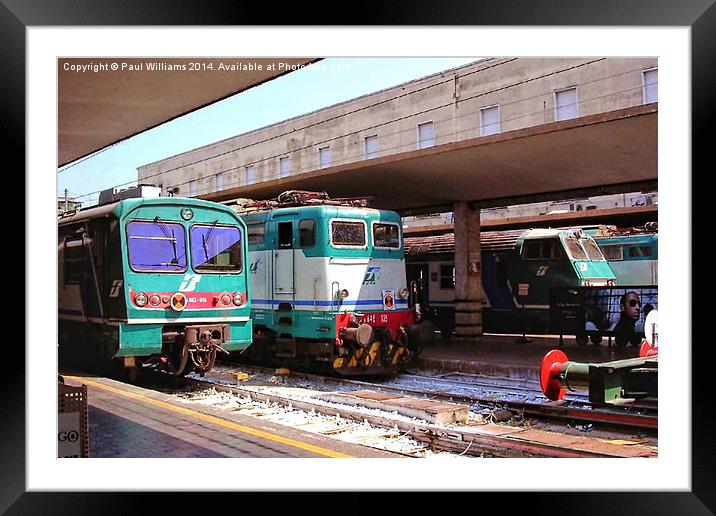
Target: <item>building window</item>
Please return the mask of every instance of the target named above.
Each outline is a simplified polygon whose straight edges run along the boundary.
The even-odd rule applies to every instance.
[[[291,169],[290,158],[291,157],[288,156],[279,158],[279,177],[288,177],[291,173]]]
[[[369,159],[374,158],[378,156],[378,139],[377,135],[372,135],[374,136],[369,136],[365,138],[365,159]]]
[[[426,148],[435,145],[434,128],[434,122],[426,122],[428,123],[418,124],[418,149]]]
[[[222,190],[224,186],[223,175],[222,173],[215,175],[215,191],[218,191],[217,192]]]
[[[454,289],[455,285],[455,269],[453,265],[440,265],[440,289],[446,290],[447,289]]]
[[[567,89],[555,92],[555,120],[565,120],[575,118],[579,116],[577,93],[577,87]]]
[[[189,184],[189,197],[193,197],[196,196],[197,192],[197,184],[196,180],[192,180]]]
[[[330,167],[331,163],[331,158],[330,147],[326,146],[318,149],[319,157],[319,167],[321,169]]]
[[[485,136],[500,133],[501,131],[499,106],[493,106],[480,109],[480,135]]]
[[[255,165],[245,166],[245,184],[254,184],[256,181],[256,169]]]
[[[643,95],[644,103],[652,103],[658,101],[658,69],[655,68],[643,71]]]

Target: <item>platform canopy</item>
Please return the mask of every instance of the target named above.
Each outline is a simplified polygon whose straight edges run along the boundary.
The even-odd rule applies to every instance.
[[[373,196],[372,206],[400,211],[405,215],[452,210],[454,201],[470,201],[477,207],[503,206],[565,198],[651,190],[657,189],[658,105],[654,103],[521,129],[327,168],[205,195],[207,199],[221,201],[239,197],[268,200],[287,190],[303,190],[326,191],[332,197]]]
[[[124,58],[58,59],[58,166],[62,166],[118,142],[178,117],[317,61],[317,58]]]

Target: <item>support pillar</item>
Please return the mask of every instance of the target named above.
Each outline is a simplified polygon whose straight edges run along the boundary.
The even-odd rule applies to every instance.
[[[482,335],[482,311],[483,293],[481,275],[480,218],[480,208],[472,208],[468,202],[455,202],[454,207],[454,221],[455,251],[454,255],[455,273],[455,338],[472,338]]]

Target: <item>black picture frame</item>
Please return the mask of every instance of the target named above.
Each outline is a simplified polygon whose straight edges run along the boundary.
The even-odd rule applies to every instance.
[[[562,26],[682,26],[691,28],[692,128],[692,153],[694,166],[706,166],[707,153],[712,144],[706,129],[713,124],[716,60],[716,8],[711,0],[608,0],[594,1],[560,0],[504,1],[498,2],[428,3],[378,4],[369,9],[354,9],[352,22],[358,25],[396,24],[435,26],[455,25]],[[96,0],[66,1],[36,0],[3,0],[0,4],[0,70],[6,149],[15,149],[11,157],[20,158],[14,170],[25,169],[24,151],[25,123],[25,29],[34,26],[192,25],[296,24],[302,21],[313,26],[318,22],[315,13],[301,5],[281,9],[258,3],[241,4],[225,1],[191,3],[162,0],[152,2]],[[708,315],[684,322],[684,341],[700,336],[708,337],[692,348],[692,376],[673,388],[685,388],[691,381],[692,395],[692,491],[687,492],[573,492],[556,494],[548,492],[516,493],[481,493],[473,499],[475,509],[489,507],[491,500],[514,511],[526,511],[530,514],[713,514],[716,507],[716,477],[713,466],[714,436],[711,398],[707,382],[712,362],[706,359],[707,350],[714,345],[706,328]],[[127,497],[125,493],[56,492],[52,493],[26,492],[25,411],[25,356],[4,371],[2,434],[0,441],[0,510],[12,514],[124,514],[150,508],[148,495]],[[177,507],[188,510],[187,502],[193,499],[206,509],[209,492],[197,496],[166,493],[160,499],[165,512]],[[698,206],[708,206],[709,188],[694,188],[697,176],[692,173],[693,223],[698,223]],[[713,260],[692,255],[691,270],[713,270]],[[694,288],[693,306],[698,308],[703,291]],[[235,503],[247,509],[246,502],[237,497]],[[697,227],[692,226],[692,237],[697,235]],[[559,491],[559,479],[555,479],[555,490]],[[357,481],[350,489],[361,489]],[[25,341],[25,346],[40,344]],[[314,497],[313,508],[319,504]]]

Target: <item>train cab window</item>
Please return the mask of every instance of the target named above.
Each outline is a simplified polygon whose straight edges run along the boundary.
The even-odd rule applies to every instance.
[[[153,221],[132,221],[127,224],[128,250],[130,267],[135,271],[146,272],[182,272],[187,269],[186,246],[184,227],[180,224],[176,223],[165,222],[158,218]]]
[[[315,220],[311,219],[301,220],[299,223],[299,243],[301,247],[311,247],[315,245]]]
[[[633,258],[642,257],[651,257],[651,253],[652,249],[648,246],[634,246],[628,248],[628,253],[629,257]]]
[[[365,247],[366,243],[366,227],[364,222],[360,221],[331,221],[331,245],[338,246]]]
[[[545,260],[560,259],[564,258],[564,253],[557,239],[542,239],[540,240],[529,240],[524,243],[523,250],[523,258],[526,260]]]
[[[193,225],[190,230],[190,236],[192,260],[192,266],[196,271],[207,272],[239,272],[242,267],[242,251],[241,232],[238,227],[232,226],[200,225]]]
[[[400,248],[400,231],[397,224],[383,223],[375,223],[373,226],[373,247],[392,248]]]
[[[595,261],[604,261],[605,259],[601,251],[597,245],[594,241],[590,239],[582,238],[580,241],[590,260]]]
[[[564,241],[569,254],[573,260],[588,260],[587,254],[584,249],[580,244],[579,240],[575,238],[565,238]]]
[[[289,249],[293,247],[293,226],[292,222],[279,222],[278,225],[278,245],[279,249]]]
[[[247,231],[248,235],[248,242],[251,246],[251,244],[260,244],[264,243],[265,235],[265,227],[263,222],[260,223],[248,225]]]
[[[64,245],[64,257],[63,261],[64,279],[64,284],[79,284],[82,276],[83,262],[83,241],[82,236],[78,238],[66,239]]]
[[[601,247],[602,253],[607,260],[614,261],[620,261],[624,259],[623,250],[623,245],[606,245]]]
[[[455,267],[452,265],[440,265],[440,289],[455,289]]]

